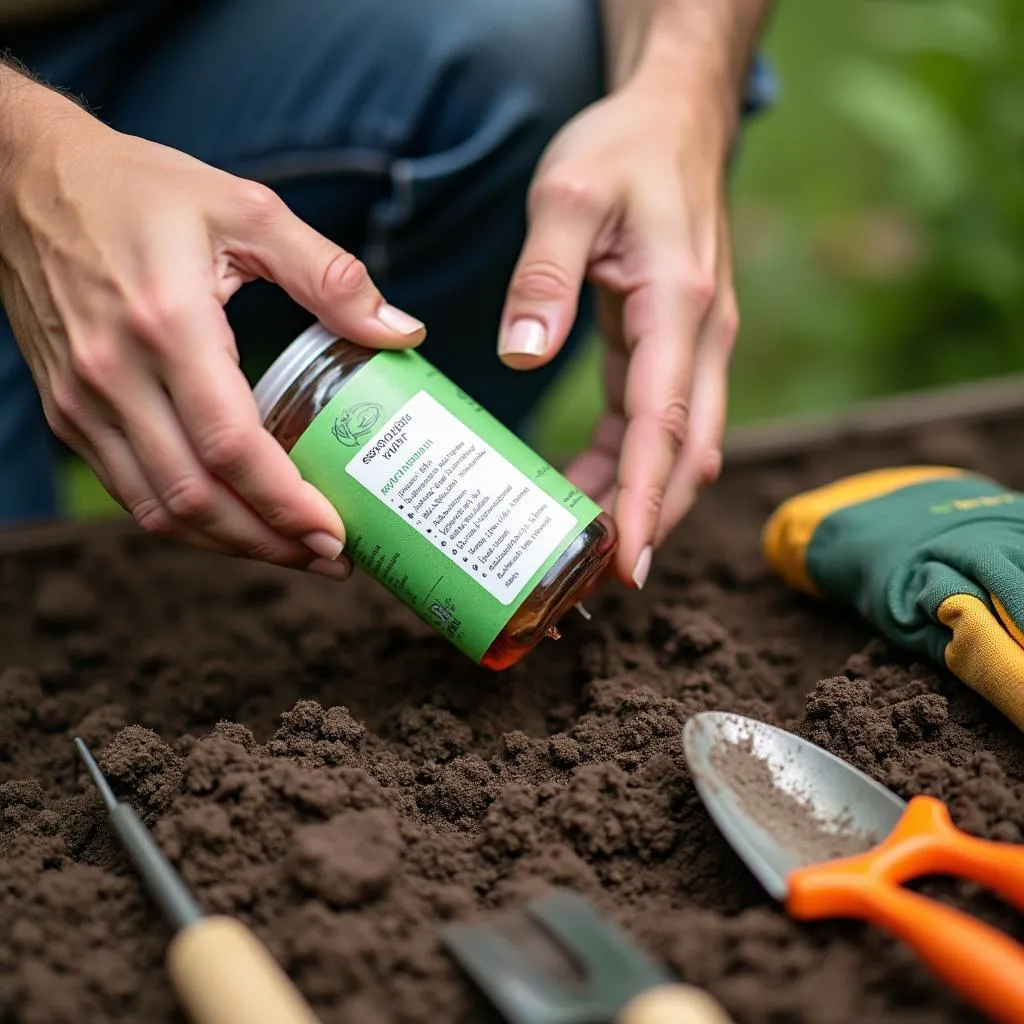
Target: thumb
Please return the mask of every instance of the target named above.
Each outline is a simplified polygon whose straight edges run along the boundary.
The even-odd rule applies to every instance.
[[[530,225],[521,255],[512,277],[502,318],[498,349],[501,360],[513,369],[532,369],[548,363],[562,347],[576,318],[580,294],[593,246],[604,217],[604,205],[586,202],[576,191],[539,183],[531,198]]]
[[[245,218],[245,251],[259,263],[256,272],[281,286],[293,299],[315,315],[330,331],[356,343],[377,348],[400,348],[418,345],[425,338],[426,328],[422,322],[387,302],[372,280],[364,263],[351,253],[332,242],[294,215],[276,194],[259,186],[261,197],[255,217],[251,212]]]

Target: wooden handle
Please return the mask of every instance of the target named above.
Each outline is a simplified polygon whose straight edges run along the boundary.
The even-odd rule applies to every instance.
[[[649,989],[633,999],[622,1009],[616,1019],[616,1024],[733,1024],[724,1009],[709,993],[689,985],[673,983]]]
[[[317,1024],[316,1018],[288,977],[267,950],[245,926],[233,918],[213,916],[204,918],[178,933],[169,947],[167,964],[173,985],[187,1015],[194,1024]]]

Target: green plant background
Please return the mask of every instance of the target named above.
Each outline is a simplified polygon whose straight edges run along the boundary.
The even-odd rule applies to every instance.
[[[1024,364],[1024,4],[1019,0],[833,0],[778,3],[764,43],[782,81],[777,106],[749,127],[733,180],[733,230],[742,325],[731,373],[730,424],[833,409],[864,398],[1015,371]],[[584,444],[600,406],[600,342],[596,337],[569,367],[538,413],[535,441],[544,454],[558,462]],[[82,464],[72,463],[64,479],[67,508],[77,515],[107,514],[112,507]]]

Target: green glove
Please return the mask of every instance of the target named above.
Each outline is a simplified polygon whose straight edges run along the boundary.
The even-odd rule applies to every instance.
[[[992,480],[954,468],[924,466],[887,469],[855,475],[794,497],[781,504],[765,525],[762,545],[768,561],[788,583],[816,596],[827,596],[849,603],[891,640],[943,664],[1024,730],[1024,494],[1009,491]]]

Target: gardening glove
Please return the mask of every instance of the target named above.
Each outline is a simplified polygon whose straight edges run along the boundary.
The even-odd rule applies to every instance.
[[[943,664],[1024,730],[1024,494],[1010,491],[990,479],[951,467],[912,466],[879,470],[851,476],[791,498],[779,506],[763,527],[763,548],[768,561],[787,583],[815,596],[835,598],[855,606],[864,617],[893,641]]]

